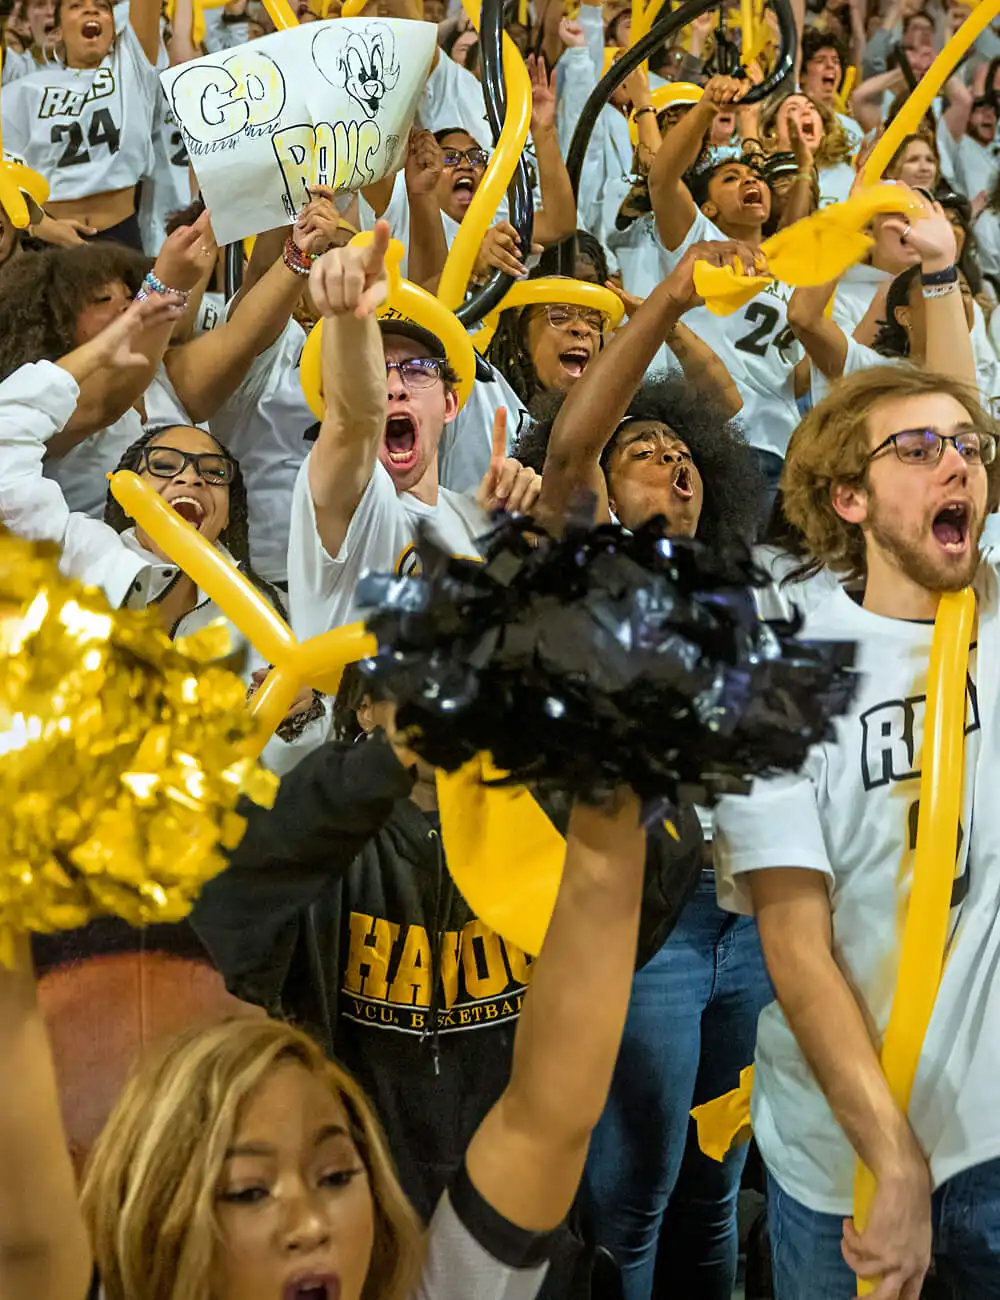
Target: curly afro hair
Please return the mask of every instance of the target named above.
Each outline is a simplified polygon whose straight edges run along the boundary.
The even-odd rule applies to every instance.
[[[92,303],[99,290],[115,281],[124,283],[132,295],[136,294],[153,260],[129,248],[109,242],[94,242],[67,248],[47,247],[40,253],[26,253],[5,265],[0,273],[0,379],[4,379],[24,364],[45,360],[54,361],[77,347],[76,327],[79,314]]]
[[[234,474],[229,486],[229,520],[218,539],[238,563],[240,570],[253,585],[264,594],[275,609],[285,618],[286,611],[280,595],[274,586],[255,572],[250,558],[248,501],[245,482],[239,463],[218,440],[212,437],[220,452],[229,457],[234,466]],[[138,474],[142,468],[144,448],[167,431],[184,426],[173,424],[163,424],[147,428],[122,454],[115,471],[128,470]],[[132,521],[108,488],[103,520],[119,534],[132,527]]]
[[[599,461],[606,472],[619,432],[633,420],[653,420],[668,426],[688,446],[703,481],[703,505],[697,535],[722,545],[734,542],[753,543],[756,538],[763,500],[763,483],[754,454],[737,423],[680,374],[667,372],[647,378],[634,394],[622,422],[609,438]],[[539,419],[528,425],[519,435],[513,451],[514,458],[542,473],[552,425],[564,398],[562,393],[550,395]]]

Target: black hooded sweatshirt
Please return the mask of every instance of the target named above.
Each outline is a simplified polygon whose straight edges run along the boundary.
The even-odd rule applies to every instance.
[[[243,802],[247,830],[226,871],[206,886],[190,919],[233,993],[309,1030],[363,1085],[385,1129],[404,1189],[426,1221],[462,1159],[475,1130],[508,1082],[516,1022],[531,971],[531,959],[474,917],[445,868],[437,819],[424,813],[409,799],[414,779],[379,732],[357,745],[328,744],[309,755],[283,779],[272,811]],[[649,835],[639,964],[661,947],[699,876],[702,844],[697,818],[690,809],[678,820],[679,842],[659,829]]]

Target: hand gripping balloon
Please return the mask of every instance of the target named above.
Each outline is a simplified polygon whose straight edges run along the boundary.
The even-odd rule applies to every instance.
[[[458,376],[457,394],[460,408],[465,404],[475,379],[475,357],[472,341],[454,313],[420,286],[401,278],[399,270],[403,253],[403,244],[391,239],[385,260],[389,284],[388,300],[376,311],[379,318],[403,316],[426,328],[443,343],[450,364]],[[323,321],[319,320],[307,338],[300,362],[300,380],[306,401],[317,418],[322,420],[325,412],[322,391],[321,346]],[[366,231],[359,234],[350,241],[352,245],[363,247],[371,244],[374,232]]]
[[[971,589],[942,595],[935,623],[928,674],[917,837],[911,888],[894,999],[881,1053],[882,1067],[896,1104],[905,1114],[942,974],[955,869],[955,855],[963,791],[968,656],[975,615],[975,598]],[[721,1161],[732,1144],[748,1134],[753,1071],[751,1066],[741,1072],[739,1088],[692,1110],[697,1125],[700,1148],[711,1157]],[[872,1173],[858,1163],[854,1194],[856,1228],[863,1232],[877,1186]],[[858,1295],[870,1294],[876,1286],[872,1280],[859,1279]]]
[[[527,139],[531,115],[531,83],[523,58],[509,36],[503,35],[503,68],[507,99],[507,106],[502,129],[484,176],[464,217],[451,247],[439,282],[438,299],[453,312],[462,305],[478,252],[513,176]],[[468,0],[462,0],[467,14],[478,31],[479,15]]]
[[[939,91],[958,62],[981,33],[989,26],[1000,11],[1000,0],[981,0],[948,42],[923,76],[873,150],[865,165],[862,173],[864,184],[869,185],[879,180],[904,138],[915,132]]]
[[[260,752],[272,733],[283,720],[303,684],[328,694],[336,693],[344,665],[375,653],[376,643],[360,622],[337,628],[300,644],[287,624],[253,586],[216,548],[164,501],[142,478],[127,470],[109,476],[112,493],[138,527],[195,582],[274,668],[249,706],[259,725],[256,753]]]
[[[592,308],[608,316],[611,329],[617,328],[624,316],[624,307],[620,298],[610,290],[597,284],[557,276],[517,282],[509,291],[495,309],[486,316],[482,326],[471,338],[471,342],[480,353],[485,353],[496,330],[501,312],[509,308],[544,303],[564,303]]]
[[[911,1092],[943,971],[955,870],[955,853],[963,798],[968,656],[975,618],[975,595],[969,587],[962,592],[942,594],[936,616],[927,681],[925,737],[920,786],[918,825],[910,896],[902,943],[896,990],[882,1047],[881,1064],[894,1101],[904,1114],[908,1111]],[[854,1193],[856,1228],[863,1233],[877,1185],[870,1170],[858,1163]],[[858,1295],[867,1295],[875,1289],[876,1281],[859,1279]]]
[[[861,191],[843,202],[823,209],[764,240],[759,249],[767,259],[769,275],[742,275],[728,267],[714,267],[705,262],[695,263],[694,283],[707,308],[715,314],[728,315],[744,305],[774,279],[795,287],[819,286],[836,279],[865,255],[874,242],[862,231],[878,212],[903,212],[914,221],[925,215],[922,200],[897,186],[887,184]]]

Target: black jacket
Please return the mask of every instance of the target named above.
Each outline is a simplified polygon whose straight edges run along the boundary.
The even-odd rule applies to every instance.
[[[413,780],[381,733],[359,745],[328,744],[305,758],[282,782],[272,811],[244,804],[249,826],[226,871],[205,887],[191,921],[234,994],[308,1028],[363,1085],[387,1133],[403,1186],[422,1215],[429,1216],[478,1125],[507,1083],[514,1032],[532,961],[474,917],[446,871],[437,824],[408,798]],[[690,811],[681,819],[679,844],[658,829],[650,838],[639,964],[661,947],[699,874],[702,844],[697,819]]]

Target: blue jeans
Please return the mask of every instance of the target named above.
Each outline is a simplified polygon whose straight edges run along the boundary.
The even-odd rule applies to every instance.
[[[933,1271],[938,1293],[954,1300],[998,1300],[1000,1296],[1000,1160],[994,1160],[966,1170],[944,1183],[933,1195],[934,1262]],[[793,1199],[768,1176],[768,1216],[775,1300],[848,1300],[856,1294],[856,1278],[841,1256],[842,1217],[814,1212]]]
[[[759,1011],[773,1000],[754,921],[722,912],[716,905],[713,874],[704,871],[697,890],[662,949],[635,975],[625,1031],[607,1106],[594,1134],[585,1176],[584,1199],[598,1242],[612,1251],[622,1269],[626,1300],[650,1300],[659,1246],[672,1294],[694,1300],[730,1300],[737,1260],[736,1200],[747,1147],[732,1151],[722,1164],[701,1154],[689,1110],[738,1086],[740,1070],[752,1062]]]

